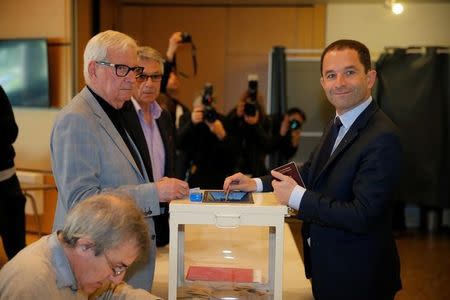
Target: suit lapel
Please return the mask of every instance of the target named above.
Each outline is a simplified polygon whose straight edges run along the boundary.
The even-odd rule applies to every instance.
[[[85,87],[81,93],[83,97],[97,118],[99,123],[111,139],[111,140],[130,163],[142,179],[144,179],[129,150],[119,133],[114,126],[109,118],[99,104],[90,91]],[[130,141],[133,146],[135,147],[133,141]]]
[[[318,170],[318,160],[322,147],[324,147],[325,142],[326,138],[329,134],[330,129],[331,131],[332,122],[330,121],[327,126],[317,147],[314,153],[314,155],[313,159],[311,163],[311,170],[310,175],[314,183],[317,177],[321,170]],[[324,166],[325,167],[326,163]]]
[[[317,155],[314,159],[313,163],[314,167],[313,176],[313,184],[315,185],[322,176],[333,162],[346,151],[357,138],[360,134],[360,130],[364,128],[367,124],[370,119],[375,113],[378,109],[378,105],[376,104],[375,100],[372,100],[371,104],[361,113],[344,136],[339,144],[335,150],[332,154],[330,158],[326,163],[321,170],[317,170]],[[331,122],[327,128],[327,132],[330,130]],[[324,142],[324,138],[320,146],[321,148]],[[316,153],[319,153],[320,149],[319,147]]]
[[[162,140],[165,149],[165,153],[167,153],[167,148],[169,144],[170,135],[168,131],[169,130],[164,130],[164,128],[168,128],[162,123],[165,123],[161,120],[163,117],[161,113],[161,117],[156,120],[156,123],[158,127]]]
[[[174,137],[171,129],[173,124],[171,124],[172,120],[169,112],[163,109],[160,117],[156,121],[162,140],[164,148],[165,154],[165,167],[164,174],[167,176],[171,176],[173,175],[171,170],[173,166],[174,162],[172,161],[173,157],[171,153],[172,153],[174,145],[173,146],[174,140],[173,142]]]
[[[142,159],[148,176],[150,181],[153,181],[152,167],[151,163],[151,159],[149,151],[145,137],[141,126],[139,118],[132,102],[129,101],[124,104],[122,111],[125,121],[125,126],[134,143],[135,143],[138,150]]]

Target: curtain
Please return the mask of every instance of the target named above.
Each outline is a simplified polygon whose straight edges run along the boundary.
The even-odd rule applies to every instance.
[[[281,46],[275,46],[272,50],[272,55],[271,59],[272,63],[271,70],[271,101],[270,105],[271,115],[276,117],[280,115],[285,113],[287,110],[286,83],[286,60],[285,47]],[[284,163],[281,153],[277,150],[269,155],[268,162],[268,166],[270,170]]]
[[[409,48],[393,48],[382,54],[376,64],[378,79],[375,95],[381,107],[399,127],[401,135],[404,155],[403,172],[397,197],[403,202],[438,208],[444,208],[449,207],[449,168],[449,80],[448,49],[440,47],[411,47]]]
[[[286,87],[286,62],[285,47],[279,46],[274,46],[272,53],[272,58],[271,87],[271,114],[280,114],[286,112],[287,108]]]

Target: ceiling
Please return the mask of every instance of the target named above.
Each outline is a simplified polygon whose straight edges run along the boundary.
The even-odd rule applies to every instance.
[[[122,3],[127,4],[160,4],[167,5],[302,5],[326,3],[348,3],[357,4],[378,3],[383,4],[386,0],[121,0]],[[404,4],[411,3],[450,3],[450,0],[396,0]]]

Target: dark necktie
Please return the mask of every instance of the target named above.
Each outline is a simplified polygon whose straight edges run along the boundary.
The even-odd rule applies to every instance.
[[[318,168],[316,169],[320,170],[323,168],[330,157],[332,152],[333,147],[339,132],[339,130],[342,125],[341,121],[339,117],[335,117],[333,124],[330,129],[322,147],[320,150],[320,152],[318,160]]]

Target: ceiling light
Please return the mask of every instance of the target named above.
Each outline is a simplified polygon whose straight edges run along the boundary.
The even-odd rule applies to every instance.
[[[401,14],[404,10],[404,8],[403,4],[399,3],[398,3],[394,0],[386,0],[385,3],[385,7],[390,10],[396,15],[397,15]]]
[[[402,13],[404,9],[403,5],[400,3],[395,3],[393,4],[391,9],[393,13],[397,15]]]

